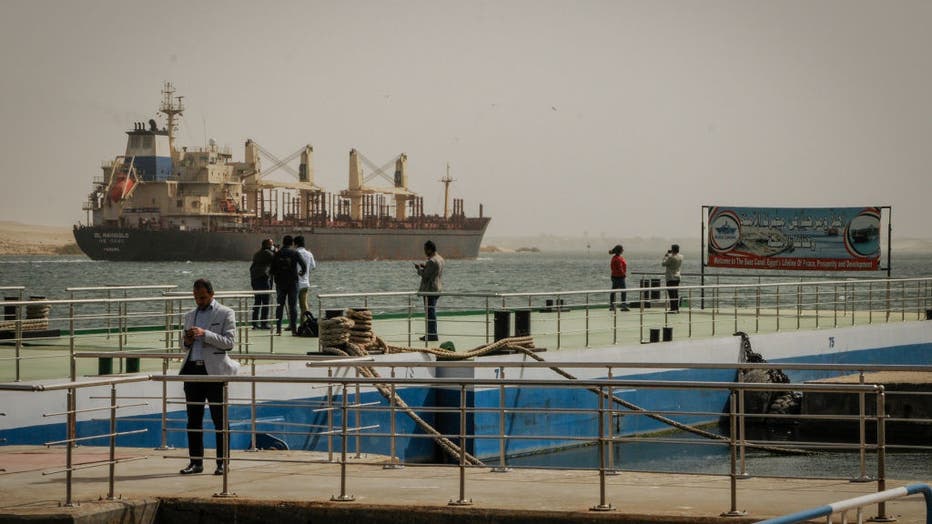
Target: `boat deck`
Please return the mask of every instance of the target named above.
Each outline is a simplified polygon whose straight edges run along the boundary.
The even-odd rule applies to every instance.
[[[606,308],[576,308],[560,311],[530,310],[530,332],[536,346],[551,351],[649,343],[653,337],[661,341],[665,330],[674,340],[730,337],[739,330],[751,335],[786,331],[809,330],[918,320],[918,311],[861,310],[857,311],[746,309],[713,310],[685,308],[678,314],[671,314],[657,307],[614,312]],[[148,353],[177,352],[179,360],[185,354],[178,349],[174,333],[166,343],[165,329],[128,330],[121,340],[116,327],[109,331],[101,329],[75,334],[73,345],[77,354],[118,351]],[[68,377],[70,371],[68,354],[72,348],[72,338],[66,330],[56,337],[23,339],[20,350],[20,379],[24,381],[45,380]],[[440,312],[438,323],[440,340],[429,345],[435,347],[449,340],[460,353],[494,342],[496,326],[493,312]],[[268,330],[256,330],[242,323],[234,354],[299,355],[319,353],[318,338],[295,337],[287,333],[278,337]],[[373,322],[373,332],[393,346],[424,348],[429,344],[418,340],[424,329],[423,316],[379,318],[378,314]],[[5,340],[0,345],[0,360],[8,363],[0,368],[0,382],[16,381],[16,369],[12,362],[17,353],[15,341]],[[76,358],[76,377],[97,375],[102,367],[97,357]],[[163,364],[161,358],[143,358],[139,363],[139,371],[161,373]],[[120,359],[102,364],[116,374],[126,371],[126,364]],[[509,315],[508,334],[515,334],[515,313]],[[181,362],[173,360],[169,369],[177,369]],[[238,311],[238,318],[245,318],[244,312]]]

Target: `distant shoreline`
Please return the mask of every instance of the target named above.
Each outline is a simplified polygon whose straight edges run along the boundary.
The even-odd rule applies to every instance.
[[[9,221],[0,221],[0,254],[5,255],[67,255],[82,254],[74,240],[71,227],[32,225]]]

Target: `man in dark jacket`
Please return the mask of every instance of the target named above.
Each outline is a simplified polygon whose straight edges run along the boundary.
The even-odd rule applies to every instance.
[[[276,284],[277,304],[276,314],[277,322],[277,334],[281,336],[282,328],[282,318],[286,301],[288,302],[289,324],[290,330],[294,335],[299,324],[297,312],[298,277],[305,274],[307,270],[306,263],[293,247],[293,236],[285,235],[282,241],[282,247],[275,255],[271,266],[272,276]]]
[[[271,290],[271,281],[270,268],[275,255],[273,249],[273,239],[264,239],[261,248],[254,254],[250,268],[251,286],[254,291],[266,291]],[[270,306],[270,297],[268,293],[256,293],[254,297],[254,303],[252,311],[252,325],[254,329],[269,329],[268,319],[271,313]]]

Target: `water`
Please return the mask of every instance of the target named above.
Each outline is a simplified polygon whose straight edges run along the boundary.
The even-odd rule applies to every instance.
[[[26,286],[26,296],[38,295],[50,298],[68,298],[65,288],[87,286],[165,284],[186,292],[196,278],[205,277],[212,280],[217,291],[249,290],[248,262],[121,262],[93,261],[84,256],[0,256],[0,286]],[[544,253],[484,254],[475,260],[448,260],[444,274],[444,289],[449,292],[517,292],[591,290],[609,288],[609,254],[600,252],[591,254],[577,252]],[[419,281],[410,261],[324,262],[311,274],[312,294],[364,292],[414,291]],[[727,473],[729,460],[727,447],[639,442],[620,445],[617,451],[623,469]],[[750,454],[747,471],[753,475],[794,475],[802,471],[808,475],[853,477],[859,474],[857,455],[849,452],[831,452],[805,458]],[[515,458],[512,465],[559,467],[595,467],[598,463],[597,448],[589,446],[550,454]],[[932,475],[932,452],[890,453],[888,457],[888,477],[901,479],[929,479]],[[902,254],[893,259],[894,277],[928,276],[928,256],[924,254]],[[655,278],[660,276],[662,253],[626,253],[630,272],[652,272]],[[686,252],[683,273],[698,273],[700,268],[697,257]],[[885,272],[851,273],[855,277],[881,278]],[[640,275],[632,274],[628,280],[629,287],[636,287]],[[869,455],[868,475],[876,471],[874,459]],[[698,277],[684,277],[683,284],[698,284]],[[717,270],[713,272],[742,276],[742,272]],[[792,281],[796,275],[814,275],[800,272],[784,277]],[[756,275],[741,279],[750,283],[758,280]],[[842,279],[837,275],[825,275],[826,279]],[[759,273],[777,278],[775,273]]]
[[[18,256],[2,255],[0,259],[0,286],[26,286],[26,294],[67,299],[66,287],[156,284],[177,285],[179,290],[188,290],[197,277],[211,278],[217,291],[249,290],[248,262],[125,262],[93,261],[82,255],[68,256]],[[600,251],[594,255],[583,252],[484,254],[475,260],[449,260],[444,271],[444,290],[448,292],[520,292],[606,289],[611,287],[608,268],[610,256]],[[364,292],[407,291],[416,290],[419,280],[410,261],[386,261],[328,262],[324,261],[311,274],[312,294]],[[894,277],[913,277],[928,275],[928,256],[923,254],[904,254],[893,258]],[[655,278],[661,276],[661,253],[626,253],[630,273],[651,272]],[[697,257],[688,253],[683,268],[683,273],[700,273]],[[854,277],[882,278],[886,272],[850,273]],[[628,277],[628,287],[636,287],[641,275],[633,274]],[[799,272],[786,276],[784,280],[794,280],[795,275],[820,275],[816,273]],[[698,284],[698,277],[684,277],[683,284]],[[747,273],[715,269],[714,273],[738,275]],[[775,277],[780,274],[763,272],[758,274]],[[742,279],[748,282],[758,281],[755,276]],[[825,279],[842,279],[836,275]]]
[[[679,431],[664,435],[664,439],[680,439],[685,442],[651,442],[649,438],[614,444],[613,452],[615,468],[621,470],[728,475],[730,471],[730,450],[727,445],[717,444],[689,433]],[[747,450],[745,470],[751,476],[773,476],[782,477],[805,476],[816,478],[857,478],[861,476],[859,454],[856,450],[838,451],[814,451],[809,455],[774,455],[767,452]],[[599,464],[598,447],[584,446],[543,454],[515,457],[508,460],[508,465],[515,467],[580,468],[598,469]],[[886,478],[928,481],[932,478],[932,450],[888,450],[885,459]],[[877,455],[869,450],[865,455],[865,474],[872,477],[877,476]],[[497,465],[497,460],[489,460],[489,465]],[[703,428],[714,432],[715,428]]]

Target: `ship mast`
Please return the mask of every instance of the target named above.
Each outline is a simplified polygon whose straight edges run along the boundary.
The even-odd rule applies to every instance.
[[[166,115],[168,120],[167,131],[168,129],[170,155],[175,158],[175,148],[174,144],[175,132],[177,126],[176,119],[176,115],[181,115],[184,110],[182,96],[174,97],[175,90],[172,82],[165,82],[162,92],[163,98],[159,111]]]
[[[444,196],[444,219],[449,218],[449,186],[454,180],[450,175],[450,166],[447,162],[446,169],[446,176],[440,179],[440,182],[444,183],[445,187]]]

